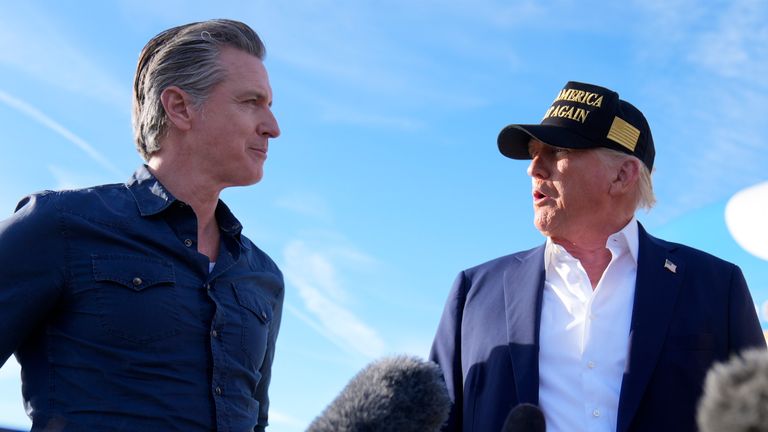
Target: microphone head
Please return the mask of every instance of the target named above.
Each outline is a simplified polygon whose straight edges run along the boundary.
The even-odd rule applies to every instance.
[[[440,368],[434,363],[407,356],[397,356],[379,360],[370,364],[355,376],[328,407],[310,425],[306,432],[425,432],[438,431],[448,417],[451,403]]]
[[[764,432],[768,431],[768,353],[763,349],[752,349],[742,352],[741,356],[735,355],[727,362],[715,364],[709,371],[705,380],[703,396],[698,406],[697,421],[700,432]]]
[[[527,403],[522,403],[511,409],[501,429],[502,432],[545,432],[545,419],[542,411],[535,405]]]

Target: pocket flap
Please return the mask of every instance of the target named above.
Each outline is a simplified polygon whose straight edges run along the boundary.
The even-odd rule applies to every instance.
[[[115,255],[92,255],[93,274],[96,281],[111,281],[137,291],[159,284],[175,284],[175,278],[173,266],[171,263],[155,258],[143,256]]]
[[[261,296],[257,293],[253,291],[253,287],[243,286],[233,283],[232,285],[237,301],[239,305],[255,314],[263,323],[267,324],[272,321],[273,311],[268,302]]]

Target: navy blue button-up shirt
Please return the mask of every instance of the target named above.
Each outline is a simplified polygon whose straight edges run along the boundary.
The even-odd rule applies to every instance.
[[[126,184],[105,185],[76,191],[45,192],[24,198],[10,218],[0,222],[0,364],[14,352],[22,368],[23,396],[35,430],[94,431],[261,431],[266,426],[270,372],[280,323],[284,293],[283,276],[273,261],[241,234],[241,225],[221,201],[215,211],[221,234],[220,254],[211,273],[208,258],[197,252],[197,222],[192,208],[173,197],[143,165]]]

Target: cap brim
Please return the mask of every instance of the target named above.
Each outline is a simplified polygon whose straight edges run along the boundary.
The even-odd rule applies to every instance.
[[[535,139],[549,145],[566,148],[584,149],[597,147],[599,145],[564,127],[551,125],[509,125],[500,132],[497,142],[499,150],[503,155],[513,159],[531,159],[528,146],[531,137]]]

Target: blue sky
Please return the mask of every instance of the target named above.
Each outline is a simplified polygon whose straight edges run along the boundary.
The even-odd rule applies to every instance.
[[[768,301],[768,123],[768,3],[761,0],[712,1],[664,0],[607,2],[587,1],[280,1],[25,1],[0,0],[0,184],[0,214],[10,214],[17,200],[29,192],[125,181],[141,161],[133,146],[130,122],[130,90],[137,56],[147,40],[164,29],[187,22],[220,17],[239,19],[251,25],[265,40],[276,115],[283,134],[271,143],[264,181],[252,187],[227,190],[223,197],[245,225],[245,233],[282,267],[286,281],[286,302],[273,379],[271,421],[274,431],[302,431],[356,372],[377,357],[402,352],[426,357],[448,289],[458,271],[492,258],[538,245],[544,240],[533,227],[527,163],[503,158],[496,149],[496,135],[507,123],[537,123],[563,84],[571,79],[613,88],[647,114],[657,146],[655,185],[658,207],[637,217],[653,234],[702,248],[741,265],[767,329],[768,319],[762,304]],[[28,426],[21,404],[17,364],[11,359],[0,371],[0,425]]]

